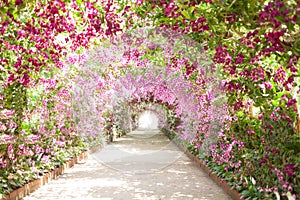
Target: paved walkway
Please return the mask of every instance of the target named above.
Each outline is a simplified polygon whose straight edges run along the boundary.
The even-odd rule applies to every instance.
[[[68,200],[72,199],[82,200],[86,199],[95,200],[135,200],[150,200],[175,199],[182,200],[186,199],[211,200],[227,200],[232,199],[219,187],[203,172],[181,151],[161,133],[158,131],[149,131],[137,130],[119,139],[98,152],[90,155],[88,159],[70,169],[56,180],[50,182],[30,195],[24,198],[26,200],[55,200],[59,199]]]

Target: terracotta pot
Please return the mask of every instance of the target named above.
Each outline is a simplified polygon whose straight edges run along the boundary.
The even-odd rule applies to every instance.
[[[10,198],[7,196],[2,197],[4,198],[0,198],[0,200],[8,200]]]
[[[19,199],[18,196],[18,190],[16,190],[12,191],[9,195],[9,199],[12,200],[18,200]]]
[[[79,160],[78,156],[76,156],[74,157],[75,163],[76,164],[77,164]]]
[[[42,185],[44,185],[48,183],[51,175],[49,172],[47,173],[43,176],[43,180]]]
[[[26,193],[25,187],[20,187],[22,188],[17,189],[19,199],[20,199],[24,198],[27,194]]]
[[[73,157],[69,162],[69,164],[68,168],[72,168],[75,164],[75,161]]]
[[[41,186],[41,179],[35,179],[37,180],[33,180],[33,181],[29,183],[29,187],[30,189],[29,190],[31,194],[33,192]]]

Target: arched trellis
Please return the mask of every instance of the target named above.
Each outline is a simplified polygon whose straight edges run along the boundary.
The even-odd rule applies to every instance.
[[[225,169],[230,169],[233,173],[223,172],[226,176],[246,179],[237,183],[238,187],[242,187],[259,189],[261,197],[275,198],[275,194],[283,197],[298,198],[299,190],[299,179],[294,178],[298,168],[299,136],[295,134],[293,127],[297,112],[294,111],[296,101],[289,92],[291,87],[300,84],[297,79],[299,66],[299,22],[299,3],[295,1],[282,1],[278,0],[264,1],[192,1],[183,4],[179,1],[140,1],[131,7],[122,6],[125,10],[116,11],[120,6],[114,7],[112,1],[84,1],[40,1],[35,5],[36,1],[16,1],[3,1],[1,24],[3,57],[1,64],[1,93],[6,95],[0,97],[1,103],[5,106],[1,113],[1,133],[6,134],[1,138],[2,152],[6,153],[4,157],[0,156],[1,174],[13,172],[24,159],[32,163],[39,160],[30,156],[31,151],[39,150],[42,144],[44,153],[43,159],[47,160],[47,155],[55,157],[60,154],[49,153],[48,148],[61,149],[80,145],[76,132],[88,130],[89,135],[101,132],[102,126],[97,129],[97,125],[90,127],[90,123],[86,123],[83,129],[76,129],[70,117],[68,94],[69,84],[55,67],[64,68],[61,62],[69,48],[73,51],[81,46],[87,47],[92,39],[98,40],[121,30],[121,23],[127,21],[129,26],[149,13],[150,25],[154,24],[172,28],[183,34],[189,33],[200,42],[204,42],[217,63],[222,65],[230,104],[237,110],[232,110],[232,116],[236,121],[232,122],[214,154],[212,164],[216,163]],[[256,117],[243,111],[252,103],[260,110]],[[268,177],[254,186],[245,177],[262,176]],[[18,142],[34,139],[33,144],[27,144],[20,155]],[[182,57],[174,57],[173,67],[184,64]],[[95,113],[96,118],[90,120],[101,122],[107,120],[100,113]],[[240,139],[246,144],[244,148],[232,150],[237,143]],[[98,108],[87,111],[98,112],[105,103],[94,101]],[[191,65],[185,67],[187,78],[195,68]],[[132,58],[138,58],[138,51],[133,49],[128,51]],[[81,119],[89,118],[91,114],[84,110]],[[37,99],[35,94],[40,92],[46,95],[36,95],[42,97]],[[35,111],[32,116],[30,109],[26,110],[27,106]],[[128,1],[116,1],[124,5]],[[282,179],[282,173],[290,175]],[[142,60],[137,61],[139,65],[143,65]],[[67,140],[73,145],[65,145]],[[276,168],[276,173],[268,173]],[[241,160],[243,168],[238,167]],[[231,163],[224,168],[224,163]],[[43,169],[48,164],[41,164]],[[28,106],[29,101],[34,105]],[[116,14],[125,11],[122,15]],[[124,19],[130,15],[129,20]],[[39,84],[34,83],[40,79]]]
[[[94,110],[101,120],[103,111],[108,109],[111,114],[118,112],[118,108],[123,106],[132,99],[142,100],[150,95],[154,102],[158,101],[174,106],[174,118],[181,118],[182,122],[177,128],[182,134],[183,138],[192,141],[196,138],[198,138],[197,134],[204,134],[204,138],[209,138],[211,134],[218,134],[218,131],[213,130],[212,125],[215,124],[221,128],[226,114],[226,105],[221,102],[216,103],[224,94],[218,78],[218,73],[215,67],[206,57],[200,46],[192,40],[167,29],[150,29],[148,28],[126,33],[120,36],[113,38],[110,42],[106,41],[100,46],[87,52],[86,60],[80,69],[78,86],[83,87],[82,91],[88,91],[90,95],[84,97],[84,101],[91,99],[92,104],[100,109]],[[176,57],[178,61],[175,66],[172,59]],[[102,99],[102,103],[97,103],[98,99]],[[89,85],[86,89],[84,85]],[[104,72],[107,74],[103,77]],[[77,99],[79,95],[75,95]]]
[[[207,67],[199,67],[196,61],[196,67],[193,65],[195,62],[190,63],[178,57],[179,62],[174,64],[168,65],[168,62],[162,64],[156,59],[155,54],[164,52],[169,48],[158,48],[158,53],[156,48],[148,48],[150,52],[154,54],[154,58],[137,48],[130,46],[120,47],[112,45],[112,47],[99,49],[89,56],[93,58],[89,61],[89,66],[96,65],[97,71],[104,61],[104,66],[108,66],[111,71],[110,77],[105,79],[111,86],[110,90],[112,98],[106,98],[110,105],[115,105],[119,102],[125,102],[131,98],[136,98],[140,100],[149,93],[163,91],[164,94],[176,94],[174,98],[164,98],[168,101],[175,104],[177,117],[181,115],[183,110],[179,106],[189,112],[182,119],[184,120],[179,127],[185,133],[181,135],[198,150],[202,147],[205,155],[210,155],[210,162],[221,166],[226,165],[226,169],[234,169],[240,167],[242,162],[250,162],[239,153],[239,160],[234,154],[238,154],[237,152],[248,151],[247,148],[251,149],[251,145],[245,148],[244,137],[253,139],[250,133],[254,134],[255,130],[251,130],[255,123],[260,123],[259,120],[246,117],[242,111],[231,117],[228,117],[227,109],[224,103],[228,101],[223,99],[223,85],[218,81],[217,70],[212,65],[212,70],[206,71]],[[182,101],[188,103],[178,104],[178,100],[176,95],[181,93],[170,90],[163,90],[164,85],[175,86],[179,83],[183,83],[178,77],[191,84],[186,84],[187,88],[198,92],[194,93],[185,92],[187,98]],[[224,81],[226,87],[240,89],[238,84],[233,81]],[[241,104],[240,100],[231,98],[231,104],[236,104],[233,109],[239,109],[236,105]],[[230,129],[239,133],[238,139],[234,133],[229,135],[222,134]],[[251,127],[239,127],[235,120],[240,120]],[[161,90],[150,91],[149,89],[154,85],[160,85]],[[193,96],[192,100],[200,100],[195,104],[189,104],[194,101],[188,101],[190,93]],[[168,84],[163,84],[166,78],[173,77]],[[106,56],[109,51],[122,53]],[[169,52],[161,57],[171,58]],[[154,74],[147,74],[150,76],[142,76],[148,73],[150,68]],[[228,123],[224,128],[223,123],[226,119]],[[283,95],[284,101],[290,98]],[[194,80],[193,73],[198,74]],[[256,130],[260,135],[262,130]],[[233,148],[239,149],[234,153]],[[152,81],[146,83],[147,78]],[[199,117],[199,113],[206,117]],[[101,55],[106,55],[104,60]],[[244,173],[249,173],[246,168]],[[248,141],[249,144],[256,141]],[[259,164],[262,160],[256,160]],[[171,80],[176,80],[173,84]],[[229,126],[235,124],[233,128]],[[243,132],[248,133],[243,136]],[[204,104],[197,105],[199,102]],[[177,66],[185,66],[181,68]],[[150,79],[153,77],[157,79]]]

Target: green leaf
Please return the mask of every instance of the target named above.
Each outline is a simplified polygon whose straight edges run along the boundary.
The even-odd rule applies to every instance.
[[[280,100],[273,100],[272,103],[273,106],[278,107],[280,104]]]
[[[245,114],[241,111],[240,111],[236,113],[236,116],[239,117],[243,117]]]
[[[80,8],[82,4],[82,0],[76,0],[77,5],[78,5]]]
[[[189,13],[185,10],[184,10],[181,12],[186,19],[190,19],[191,17]]]

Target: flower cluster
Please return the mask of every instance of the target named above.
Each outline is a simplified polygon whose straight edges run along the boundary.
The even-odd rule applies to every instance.
[[[0,175],[0,186],[0,193],[6,193],[58,165],[84,148],[84,142],[106,134],[114,134],[122,129],[128,129],[127,124],[151,103],[162,106],[160,116],[169,115],[168,119],[161,118],[160,126],[176,132],[205,160],[208,165],[240,191],[244,197],[264,199],[285,197],[299,199],[299,138],[295,124],[299,123],[297,103],[299,67],[299,5],[294,1],[273,0],[264,2],[250,1],[214,1],[210,0],[186,2],[176,1],[139,0],[134,2],[105,0],[69,1],[55,0],[50,2],[43,0],[36,3],[17,0],[1,2],[0,39],[1,56],[0,61]],[[155,26],[155,30],[149,31],[148,27]],[[266,177],[263,181],[257,177]]]

